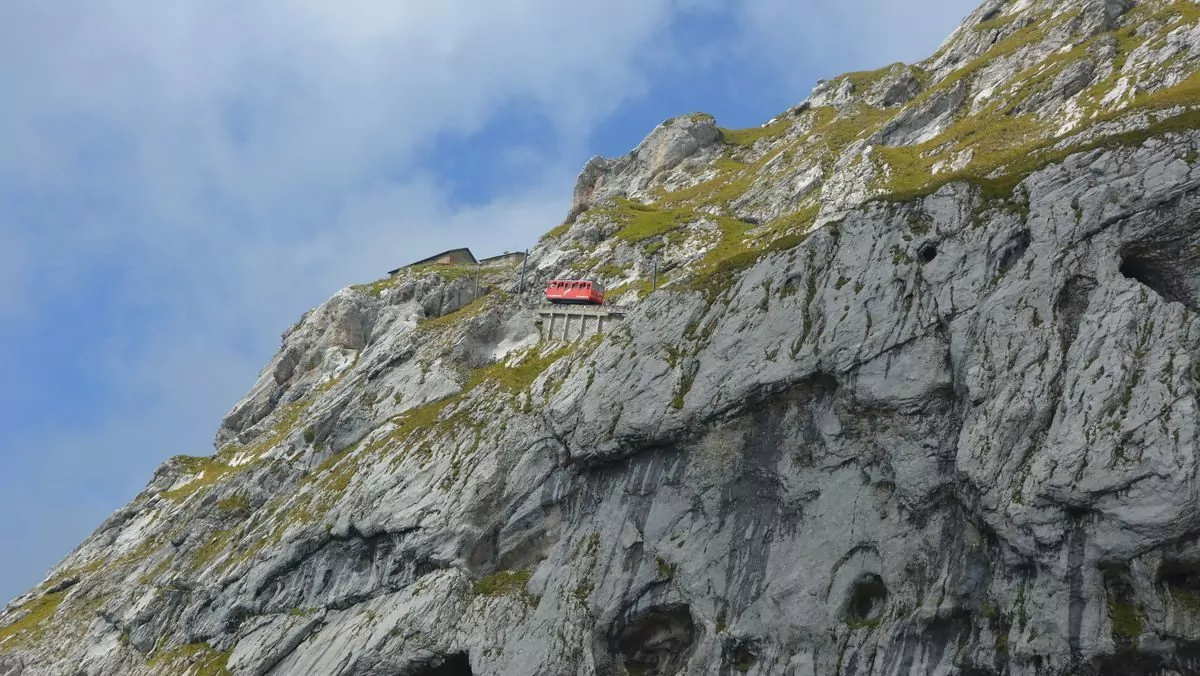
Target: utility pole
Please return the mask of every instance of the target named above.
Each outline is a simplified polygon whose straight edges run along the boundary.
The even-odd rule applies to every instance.
[[[518,296],[523,302],[523,294],[524,282],[527,268],[528,250],[526,248],[523,260],[520,280],[519,287]]]

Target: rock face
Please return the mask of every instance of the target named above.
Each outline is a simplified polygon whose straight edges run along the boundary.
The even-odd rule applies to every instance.
[[[279,353],[221,425],[215,456],[172,458],[137,497],[0,616],[0,676],[63,674],[561,675],[565,674],[1012,675],[1200,673],[1200,226],[1200,10],[1194,2],[988,1],[927,61],[823,82],[808,100],[756,130],[726,131],[702,115],[664,123],[627,158],[591,161],[581,176],[572,215],[531,253],[527,290],[556,275],[587,274],[606,281],[627,319],[604,338],[571,345],[540,343],[534,292],[521,296],[515,271],[485,274],[481,297],[464,271],[426,268],[341,292],[286,333]]]
[[[676,168],[687,159],[689,168],[711,161],[721,154],[718,145],[722,134],[711,116],[697,113],[667,120],[660,125],[627,156],[613,161],[596,156],[586,164],[576,184],[569,220],[596,204],[618,197],[626,197],[645,188],[665,171]]]

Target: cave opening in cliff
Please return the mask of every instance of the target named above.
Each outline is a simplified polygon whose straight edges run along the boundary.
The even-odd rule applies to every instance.
[[[1161,656],[1148,654],[1136,651],[1130,651],[1096,658],[1075,673],[1081,676],[1114,676],[1118,674],[1122,676],[1162,676],[1170,672],[1166,671],[1170,663]]]
[[[745,673],[754,667],[758,662],[760,649],[757,642],[748,640],[738,640],[724,646],[723,654],[726,664],[741,673]]]
[[[639,613],[614,627],[610,634],[610,642],[628,672],[648,676],[665,676],[679,673],[684,667],[693,652],[696,632],[689,606],[684,603],[653,607]]]
[[[888,593],[886,586],[880,576],[876,574],[865,574],[858,579],[852,588],[847,606],[847,617],[853,621],[860,621],[874,619],[880,615],[886,603]]]
[[[919,254],[920,260],[924,263],[932,262],[938,256],[938,249],[936,244],[928,244],[919,249]]]
[[[473,676],[468,653],[463,652],[450,655],[445,657],[437,664],[420,671],[414,673],[413,676]]]
[[[1200,595],[1200,563],[1176,559],[1167,559],[1160,565],[1157,576],[1158,584],[1173,589],[1188,592],[1194,595]]]
[[[1166,301],[1180,303],[1190,309],[1200,311],[1200,295],[1197,288],[1200,278],[1197,273],[1198,261],[1193,259],[1196,254],[1196,248],[1182,241],[1156,242],[1151,246],[1145,245],[1131,246],[1122,251],[1119,270],[1123,276],[1143,284]]]

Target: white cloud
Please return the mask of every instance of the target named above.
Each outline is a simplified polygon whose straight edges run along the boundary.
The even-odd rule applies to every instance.
[[[786,78],[786,73],[799,71],[801,64],[838,64],[825,75],[832,78],[848,69],[875,69],[897,61],[913,62],[930,56],[937,45],[979,4],[979,0],[919,0],[915,2],[895,2],[891,0],[811,0],[804,2],[789,0],[756,0],[740,5],[739,12],[745,34],[754,35],[759,39],[744,43],[753,61],[773,65]]]
[[[579,148],[595,122],[644,85],[635,58],[667,27],[671,0],[619,0],[607,3],[562,3],[555,0],[514,0],[498,3],[363,0],[333,3],[315,0],[224,2],[185,0],[170,3],[68,2],[54,4],[20,3],[0,9],[0,84],[8,94],[0,118],[0,153],[0,202],[45,194],[70,206],[62,216],[31,229],[0,208],[0,232],[10,245],[6,259],[19,247],[52,282],[37,289],[41,294],[74,294],[101,268],[127,267],[135,282],[123,286],[116,303],[177,304],[224,327],[238,320],[259,327],[277,325],[280,313],[295,314],[350,280],[367,281],[406,256],[466,237],[473,228],[500,241],[495,228],[475,228],[469,211],[457,210],[414,162],[441,134],[464,135],[479,129],[500,108],[515,101],[556,123],[544,132],[563,138],[563,149]],[[505,246],[526,244],[561,218],[541,206],[553,202],[565,211],[566,183],[578,167],[513,154],[511,160],[527,170],[547,164],[528,185],[554,186],[556,198],[535,189],[535,218],[507,228]],[[31,279],[12,266],[0,280],[7,288]]]
[[[200,170],[199,178],[245,184],[244,197],[262,200],[261,189],[287,190],[300,181],[327,187],[328,179],[347,179],[382,159],[405,155],[434,134],[475,130],[504,101],[523,96],[554,115],[562,130],[577,131],[608,111],[639,84],[630,57],[667,26],[669,0],[620,0],[604,3],[565,3],[548,0],[510,0],[503,3],[358,1],[333,3],[304,1],[224,3],[182,0],[171,3],[92,2],[33,9],[2,27],[3,80],[16,95],[0,129],[0,139],[19,142],[36,157],[56,157],[32,138],[56,147],[47,129],[76,115],[137,132],[133,140],[141,162],[175,170],[153,174],[166,181],[184,169]]]
[[[39,338],[12,324],[18,302],[49,308],[102,287],[114,293],[87,310],[99,326],[67,326],[48,309],[24,326],[56,331],[90,331],[87,354],[62,355],[44,376],[106,383],[105,396],[86,412],[64,408],[47,416],[63,421],[52,430],[8,421],[12,446],[0,449],[0,510],[30,515],[0,530],[0,552],[36,537],[40,569],[98,524],[103,512],[144,484],[152,466],[174,453],[205,453],[220,417],[250,383],[284,327],[343,284],[373,280],[392,267],[440,246],[465,242],[485,252],[526,245],[564,216],[577,160],[563,161],[600,119],[644,86],[636,54],[655,45],[670,16],[669,0],[564,3],[554,0],[387,2],[382,0],[129,3],[65,1],[56,3],[6,3],[0,10],[0,148],[0,311],[4,359],[13,364]],[[558,156],[512,154],[513,166],[529,173],[522,192],[475,207],[459,206],[417,161],[440,135],[465,135],[481,128],[501,108],[515,103],[552,121]],[[29,568],[0,556],[0,597],[31,582]],[[48,530],[35,514],[45,515],[62,528]]]
[[[738,52],[756,76],[795,88],[798,101],[812,82],[788,81],[797,61],[863,60],[863,67],[920,55],[904,51],[935,43],[969,7],[953,0],[901,5],[874,0],[823,3],[779,0],[611,0],[607,2],[426,0],[175,0],[168,2],[63,0],[0,4],[0,148],[0,322],[0,359],[20,359],[20,321],[41,306],[103,286],[113,291],[94,315],[130,318],[110,335],[90,337],[95,354],[71,356],[89,365],[91,378],[109,382],[100,422],[38,430],[19,448],[0,449],[0,461],[31,478],[9,494],[0,475],[0,511],[32,515],[15,531],[0,531],[0,548],[53,522],[62,526],[39,536],[40,568],[81,538],[115,499],[139,489],[157,461],[177,453],[205,453],[220,417],[250,384],[284,327],[343,284],[373,280],[388,269],[439,247],[467,244],[485,254],[525,247],[565,216],[571,185],[597,123],[648,86],[648,71],[697,72]],[[475,207],[458,204],[424,162],[440,137],[468,137],[512,105],[545,119],[553,151],[529,148],[516,138],[497,144],[496,168],[523,176],[518,190]],[[740,32],[701,54],[673,54],[669,26],[683,12],[720,12],[737,18]],[[32,581],[0,556],[0,598]],[[72,422],[77,411],[54,412]]]

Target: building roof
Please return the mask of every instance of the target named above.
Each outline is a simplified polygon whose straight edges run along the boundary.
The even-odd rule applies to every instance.
[[[438,259],[449,255],[462,254],[469,258],[469,264],[476,264],[478,262],[472,253],[469,248],[458,248],[441,252],[437,254],[390,271],[389,275],[394,274],[402,270],[434,262]]]

